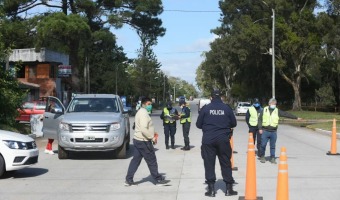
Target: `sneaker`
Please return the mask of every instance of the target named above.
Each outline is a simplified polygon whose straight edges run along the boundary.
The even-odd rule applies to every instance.
[[[265,157],[263,156],[260,157],[260,162],[263,163],[267,162],[266,161]]]
[[[170,184],[167,184],[171,181],[170,180],[160,179],[162,180],[157,180],[155,185],[160,186],[166,186]]]
[[[125,181],[124,185],[127,186],[137,186],[138,184],[133,181]]]
[[[49,150],[45,149],[44,153],[47,154],[54,155],[54,154],[53,150]]]
[[[271,158],[270,161],[272,164],[277,164],[276,159],[275,158]]]

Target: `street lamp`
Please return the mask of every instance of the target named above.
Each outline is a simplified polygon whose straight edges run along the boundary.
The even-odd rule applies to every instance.
[[[88,52],[86,52],[85,64],[84,75],[84,92],[89,94],[91,90],[90,89],[90,68]],[[98,41],[93,42],[94,45],[102,43],[102,40],[98,40]]]
[[[127,61],[123,61],[125,62],[119,63],[117,64],[116,68],[115,83],[115,92],[117,96],[118,94],[118,80],[117,82],[118,78],[118,69],[119,65],[125,64],[129,62]]]
[[[272,7],[271,9],[272,13],[272,47],[270,52],[272,56],[272,97],[275,98],[275,11]],[[268,4],[264,1],[261,2],[266,5],[269,9],[270,8]]]

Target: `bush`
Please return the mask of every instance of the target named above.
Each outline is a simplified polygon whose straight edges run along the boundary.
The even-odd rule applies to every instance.
[[[21,106],[22,102],[22,101],[26,95],[27,91],[25,91],[19,88],[19,83],[16,79],[14,75],[13,71],[7,70],[9,71],[6,71],[0,68],[0,124],[10,125],[14,125],[15,123],[15,119],[18,114],[18,113],[17,109]]]

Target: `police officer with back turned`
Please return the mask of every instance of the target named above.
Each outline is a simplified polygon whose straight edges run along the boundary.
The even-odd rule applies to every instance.
[[[218,157],[221,168],[223,180],[226,184],[226,191],[225,196],[230,196],[239,194],[233,190],[233,183],[235,182],[232,176],[231,160],[232,152],[230,143],[230,139],[232,135],[232,129],[237,126],[237,122],[235,116],[231,108],[227,105],[223,103],[221,99],[219,90],[215,89],[212,93],[211,98],[211,103],[204,106],[201,110],[197,119],[196,126],[203,131],[202,143],[201,150],[201,154],[204,162],[205,174],[206,183],[208,184],[208,189],[204,196],[215,197],[216,192],[215,191],[214,185],[216,181],[215,166],[216,156]]]

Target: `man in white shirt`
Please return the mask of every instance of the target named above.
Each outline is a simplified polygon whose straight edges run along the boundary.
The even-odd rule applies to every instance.
[[[136,114],[135,119],[135,132],[133,140],[133,143],[135,147],[132,160],[131,159],[126,177],[125,185],[128,186],[137,185],[133,180],[134,175],[136,172],[143,158],[146,162],[152,177],[156,180],[156,185],[166,185],[171,181],[165,179],[158,171],[158,166],[154,148],[152,143],[156,141],[154,127],[151,118],[149,114],[152,109],[152,103],[150,98],[144,97],[141,102],[142,106],[141,107]]]

